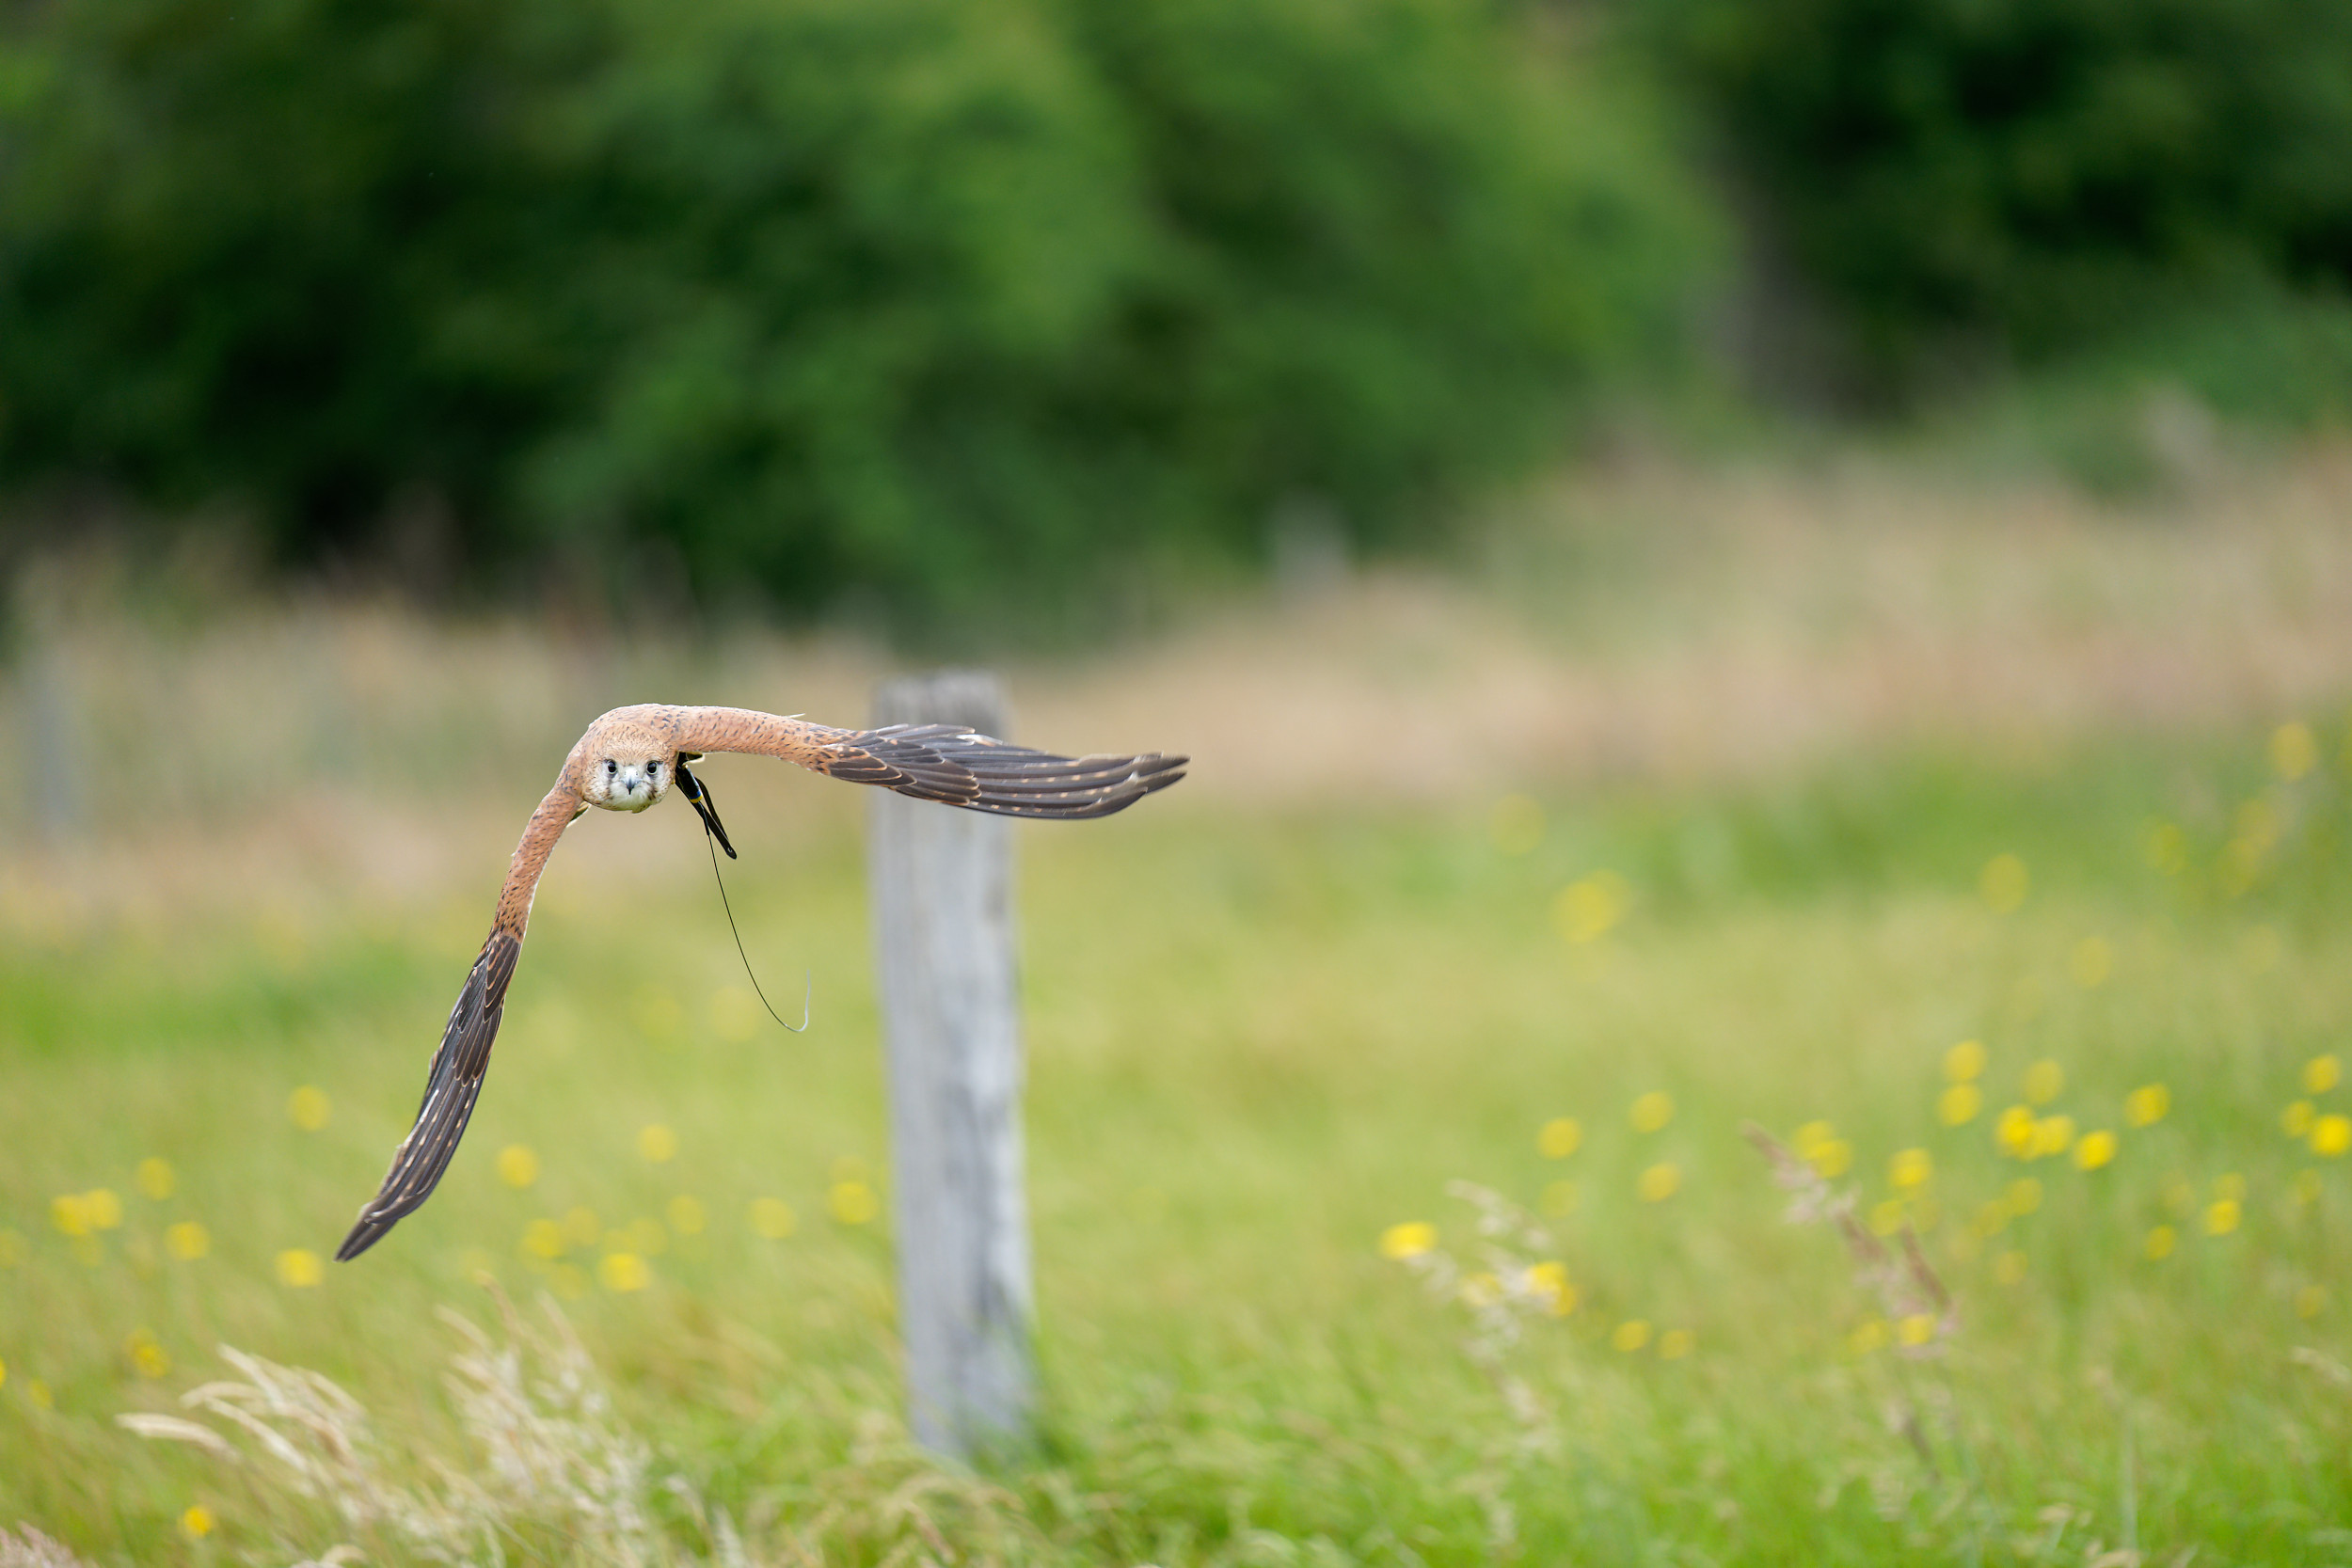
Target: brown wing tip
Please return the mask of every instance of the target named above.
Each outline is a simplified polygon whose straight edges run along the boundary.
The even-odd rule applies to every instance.
[[[1137,757],[1094,757],[1078,760],[1086,773],[1064,788],[1057,788],[1052,779],[1039,782],[982,776],[980,793],[973,800],[957,802],[970,809],[1014,816],[1068,820],[1091,819],[1117,814],[1142,798],[1180,781],[1186,758],[1154,753]]]
[[[397,1222],[397,1216],[379,1216],[364,1212],[334,1254],[337,1261],[349,1261],[361,1255],[390,1230]]]

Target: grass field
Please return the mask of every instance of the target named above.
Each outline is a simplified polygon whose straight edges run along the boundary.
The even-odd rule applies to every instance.
[[[119,849],[20,851],[0,893],[0,1527],[27,1521],[96,1560],[294,1562],[351,1543],[369,1560],[1147,1563],[2352,1561],[2352,1091],[2336,1064],[2352,1058],[2352,742],[2342,709],[2261,710],[2172,728],[2074,723],[2022,746],[1897,732],[1758,769],[1637,768],[1248,805],[1208,779],[1106,823],[1021,830],[1030,1162],[1047,1433],[1034,1459],[984,1479],[934,1468],[905,1446],[893,1368],[884,1139],[855,792],[744,760],[709,768],[743,855],[729,889],[771,992],[813,973],[815,1028],[795,1037],[753,1014],[688,812],[583,820],[546,880],[485,1101],[440,1194],[357,1265],[322,1262],[384,1170],[543,762],[525,756],[435,839],[358,789],[287,800],[284,851],[236,875],[249,823],[165,827]],[[317,1489],[248,1432],[179,1396],[224,1377],[276,1395]],[[1796,1223],[1748,1124],[1767,1129],[1854,1198],[1853,1224]],[[595,1377],[558,1345],[506,1370],[439,1309],[509,1338],[556,1336],[540,1301],[561,1313]],[[125,1431],[127,1411],[203,1418],[240,1458]],[[1901,1266],[1859,1282],[1856,1254],[1912,1227],[1935,1284]],[[228,1360],[223,1346],[332,1378],[368,1415]],[[380,831],[400,847],[354,863],[330,847]],[[1066,731],[1075,698],[1035,704]]]
[[[907,1489],[921,1468],[895,1444],[885,1242],[859,1196],[885,1169],[856,844],[846,818],[794,841],[749,825],[735,893],[759,958],[817,973],[817,1027],[801,1038],[752,1024],[708,890],[644,893],[592,848],[550,877],[489,1094],[441,1196],[363,1263],[309,1272],[381,1172],[475,923],[375,924],[358,907],[240,926],[10,942],[0,979],[8,1041],[0,1507],[103,1556],[316,1554],[348,1531],[246,1466],[132,1437],[112,1419],[223,1373],[217,1343],[326,1372],[369,1406],[399,1469],[464,1457],[438,1379],[456,1339],[435,1307],[495,1319],[476,1275],[560,1298],[632,1428],[777,1560],[940,1555],[915,1518],[930,1507],[953,1556],[1046,1560],[1881,1560],[1899,1555],[2075,1561],[2090,1544],[2207,1560],[2322,1561],[2352,1542],[2345,1231],[2352,1189],[2328,1069],[2352,997],[2339,763],[2278,778],[2260,736],[2207,755],[2115,750],[2029,778],[1918,757],[1764,793],[1621,797],[1441,816],[1245,819],[1181,809],[1025,840],[1032,1171],[1052,1446],[1002,1488]],[[1916,1358],[1829,1227],[1789,1226],[1746,1121],[1807,1140],[1883,1226],[1900,1203],[1957,1304]],[[1547,1215],[1574,1309],[1539,1276],[1516,1347],[1482,1362],[1479,1279],[1435,1298],[1390,1227],[1424,1221],[1471,1272],[1486,1267],[1457,1178]],[[1956,1127],[1938,1117],[1951,1046],[1981,1040],[1980,1107]],[[2012,1102],[2074,1135],[2039,1159],[2005,1154],[1994,1124]],[[1979,880],[2001,854],[2026,868],[2023,901],[1996,911]],[[588,824],[697,847],[685,816]],[[2163,1084],[2168,1113],[2135,1128],[2127,1097]],[[172,1225],[204,1226],[204,1256],[174,1257]],[[1574,1151],[1546,1157],[1547,1123],[1578,1121]],[[202,1543],[174,1539],[190,1506],[217,1521]],[[1629,1119],[1649,1093],[1673,1101],[1653,1132]],[[675,1550],[709,1549],[672,1507]],[[1888,1420],[1910,1411],[1931,1465]],[[1498,1373],[1534,1393],[1516,1416]]]

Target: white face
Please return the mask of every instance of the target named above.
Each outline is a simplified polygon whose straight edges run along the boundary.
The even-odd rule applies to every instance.
[[[675,766],[671,758],[598,757],[591,764],[585,793],[589,803],[603,809],[633,813],[642,811],[660,800],[672,784]]]

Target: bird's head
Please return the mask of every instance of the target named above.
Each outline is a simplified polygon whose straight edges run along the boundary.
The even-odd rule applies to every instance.
[[[581,754],[583,797],[589,804],[611,811],[640,812],[659,801],[673,784],[676,767],[675,750],[666,738],[649,729],[635,725],[615,725],[599,733],[592,732]]]

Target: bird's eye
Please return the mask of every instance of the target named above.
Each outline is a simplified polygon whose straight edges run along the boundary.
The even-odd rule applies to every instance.
[[[617,764],[612,758],[604,760],[604,766],[607,775],[611,776],[617,773]]]
[[[645,767],[649,777],[658,773],[662,765],[658,761],[649,761]]]

